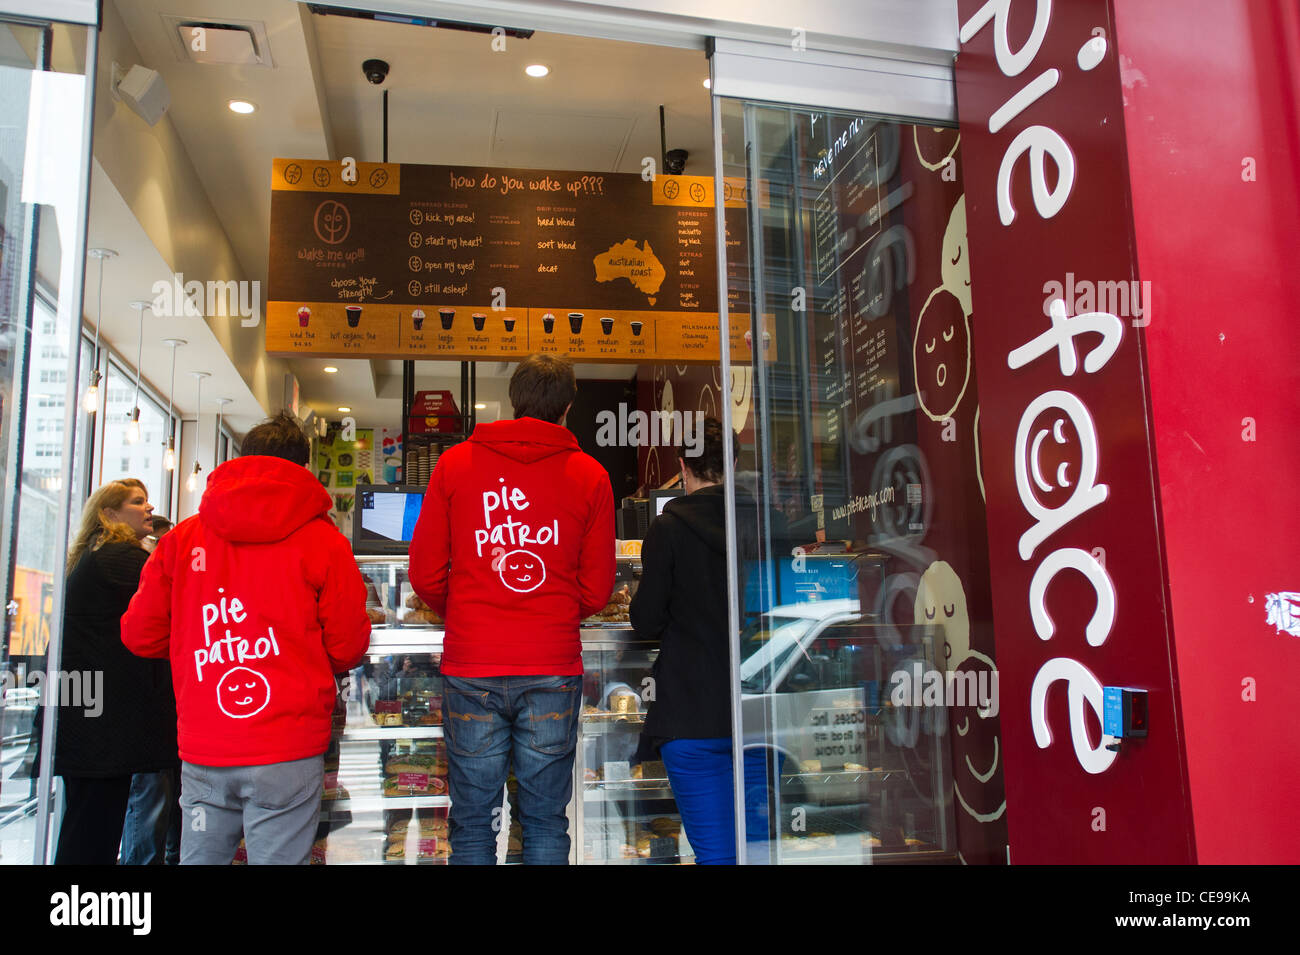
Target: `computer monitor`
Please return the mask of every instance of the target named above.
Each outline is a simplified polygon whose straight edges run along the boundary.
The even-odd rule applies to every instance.
[[[424,488],[410,485],[370,485],[360,484],[355,487],[356,501],[352,524],[352,547],[355,554],[407,554],[423,501]]]
[[[666,490],[654,490],[649,493],[650,511],[650,519],[652,520],[661,514],[666,504],[674,498],[684,496],[684,491],[679,488]]]

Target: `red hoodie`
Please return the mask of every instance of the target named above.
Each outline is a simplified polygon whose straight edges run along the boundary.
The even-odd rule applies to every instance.
[[[613,500],[609,477],[601,465],[580,450],[574,435],[564,427],[528,417],[478,425],[469,440],[445,451],[437,462],[410,545],[409,578],[415,592],[447,621],[441,672],[460,677],[582,674],[579,621],[604,607],[613,589],[615,567]]]
[[[121,622],[122,641],[135,655],[170,658],[177,705],[179,754],[186,762],[214,766],[262,765],[317,756],[328,748],[336,690],[333,675],[356,666],[369,646],[370,625],[365,610],[365,586],[347,542],[326,516],[332,502],[327,492],[307,469],[277,457],[247,456],[225,463],[211,474],[197,514],[164,535],[144,567],[140,586]]]

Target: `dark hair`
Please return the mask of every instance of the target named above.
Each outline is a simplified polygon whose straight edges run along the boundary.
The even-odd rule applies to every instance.
[[[702,425],[702,440],[699,446],[699,453],[693,456],[685,444],[684,429],[677,432],[675,441],[677,454],[694,476],[704,481],[714,483],[723,481],[725,472],[723,427],[718,419],[710,417],[704,419]],[[733,462],[738,458],[740,450],[739,436],[733,432],[730,444]],[[683,411],[683,418],[690,413]]]
[[[173,522],[169,518],[158,515],[154,515],[152,523],[152,535],[156,540],[160,537],[174,526]]]
[[[533,354],[521,361],[510,379],[509,394],[516,418],[531,417],[557,424],[576,397],[577,387],[573,364],[568,358],[551,354]]]
[[[299,465],[306,466],[310,458],[310,442],[295,417],[286,411],[281,412],[252,428],[245,437],[240,448],[241,456],[259,455],[277,457],[288,460]]]

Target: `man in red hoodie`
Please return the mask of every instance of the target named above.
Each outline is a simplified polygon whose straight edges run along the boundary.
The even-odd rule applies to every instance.
[[[451,863],[494,864],[507,774],[513,762],[525,864],[566,864],[569,851],[567,807],[570,802],[582,680],[580,621],[604,607],[613,588],[615,568],[613,497],[607,472],[582,450],[563,422],[577,392],[572,363],[554,355],[533,355],[521,362],[508,385],[516,419],[478,425],[469,440],[446,451],[437,462],[411,542],[409,576],[415,592],[447,621],[441,668],[444,678],[444,721],[449,767]]]
[[[135,655],[170,659],[177,702],[183,820],[181,864],[230,864],[243,833],[250,864],[307,864],[317,828],[323,780],[323,755],[329,744],[336,689],[333,675],[356,666],[369,646],[370,625],[365,610],[365,587],[347,542],[329,520],[330,496],[307,469],[311,445],[294,418],[284,413],[250,430],[242,445],[243,456],[219,466],[210,477],[197,514],[164,535],[145,566],[139,588],[122,620],[122,641]]]

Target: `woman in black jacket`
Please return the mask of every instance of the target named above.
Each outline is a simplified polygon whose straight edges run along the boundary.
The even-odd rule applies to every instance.
[[[148,554],[140,543],[152,530],[152,509],[143,485],[135,480],[105,484],[87,500],[79,530],[68,555],[60,688],[80,687],[80,700],[65,692],[58,704],[54,772],[63,778],[65,807],[54,863],[113,865],[116,861],[133,773],[158,772],[178,765],[175,706],[168,663],[134,657],[121,642],[120,620],[136,590]]]
[[[631,622],[639,638],[659,641],[660,651],[652,672],[654,692],[643,735],[651,748],[657,747],[666,767],[683,825],[698,864],[736,864],[729,646],[737,637],[729,624],[726,558],[726,517],[723,481],[723,453],[736,453],[735,437],[724,443],[721,423],[711,418],[704,421],[701,453],[695,456],[679,454],[685,496],[671,500],[649,526],[642,548],[642,576],[630,608]],[[755,557],[756,515],[754,500],[738,488],[736,505],[737,513],[738,564]],[[765,763],[759,751],[746,756],[746,789],[757,796],[765,786]],[[766,826],[756,814],[749,827],[763,829],[749,834],[750,839],[767,839]],[[758,813],[766,810],[766,798],[747,798]]]

